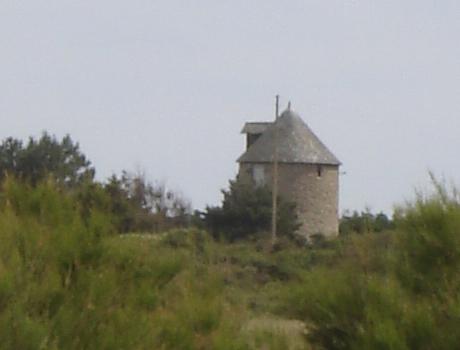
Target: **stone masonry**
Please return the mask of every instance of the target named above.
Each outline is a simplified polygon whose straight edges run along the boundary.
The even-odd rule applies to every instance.
[[[322,234],[327,237],[335,237],[338,233],[338,188],[339,184],[338,179],[338,167],[329,165],[299,164],[290,164],[280,163],[278,166],[278,187],[280,197],[288,201],[295,202],[298,217],[301,225],[298,231],[300,235],[308,237],[315,234]],[[257,185],[253,179],[254,164],[247,164],[240,164],[238,180]],[[257,165],[263,169],[265,180],[261,185],[266,185],[271,189],[273,181],[272,177],[273,169],[273,164],[269,163],[262,163]]]

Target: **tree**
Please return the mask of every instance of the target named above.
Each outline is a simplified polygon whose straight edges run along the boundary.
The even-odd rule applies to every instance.
[[[104,188],[110,198],[111,204],[111,212],[120,219],[117,225],[120,232],[137,231],[161,231],[173,227],[187,225],[191,215],[191,204],[179,193],[167,188],[165,184],[161,183],[153,183],[148,181],[142,172],[132,173],[123,171],[121,177],[113,175],[105,185]]]
[[[246,184],[240,182],[230,181],[230,185],[229,190],[222,190],[224,197],[221,206],[207,207],[203,215],[205,225],[215,237],[221,235],[231,241],[247,237],[262,231],[269,231],[271,222],[272,208],[272,198],[271,191],[266,187],[258,187]],[[278,198],[278,212],[277,223],[280,234],[286,236],[293,235],[299,226],[298,224],[295,205]]]
[[[79,144],[73,142],[69,135],[66,135],[60,142],[56,137],[44,132],[39,139],[29,138],[27,145],[25,147],[22,141],[9,137],[0,144],[0,180],[9,174],[35,185],[44,179],[48,176],[53,176],[58,184],[68,187],[74,187],[89,179],[93,181],[95,171],[90,162],[83,153],[79,150]]]
[[[382,212],[375,214],[371,213],[367,208],[366,211],[359,213],[355,210],[350,216],[350,212],[345,212],[340,221],[340,225],[339,230],[341,235],[346,235],[352,233],[356,233],[361,234],[374,232],[377,233],[387,230],[394,229],[394,224],[392,220],[388,216]]]

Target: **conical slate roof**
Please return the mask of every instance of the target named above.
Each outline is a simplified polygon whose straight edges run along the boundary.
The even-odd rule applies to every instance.
[[[247,150],[237,161],[241,163],[264,162],[273,162],[275,145],[275,128],[278,128],[278,161],[284,163],[298,163],[319,164],[340,165],[340,162],[327,148],[303,121],[299,115],[288,108],[282,114]]]

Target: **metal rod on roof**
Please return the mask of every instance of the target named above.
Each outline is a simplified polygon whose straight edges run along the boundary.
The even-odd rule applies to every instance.
[[[278,186],[278,127],[277,122],[279,115],[279,95],[276,95],[275,101],[275,124],[274,122],[275,132],[273,162],[273,175],[272,182],[273,180],[272,189],[272,233],[271,231],[272,248],[275,244],[277,239],[277,208]]]

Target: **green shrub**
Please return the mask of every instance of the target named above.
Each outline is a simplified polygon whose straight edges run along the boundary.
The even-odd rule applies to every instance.
[[[455,189],[450,193],[440,184],[435,182],[437,192],[431,196],[418,195],[417,200],[412,204],[408,205],[399,211],[398,225],[401,231],[400,240],[401,247],[398,272],[401,282],[408,286],[416,293],[434,294],[442,294],[448,292],[460,292],[460,276],[458,272],[460,268],[460,199]]]
[[[146,235],[114,235],[111,217],[104,211],[82,209],[78,192],[63,191],[50,180],[33,187],[10,179],[3,186],[0,199],[0,326],[0,349],[156,349],[212,349],[227,348],[244,349],[245,340],[239,334],[241,322],[237,314],[229,315],[223,292],[223,276],[208,264],[208,251],[212,248],[206,234],[196,230],[170,232],[164,236]],[[223,346],[222,339],[235,339],[235,346]]]
[[[220,207],[207,207],[203,215],[205,225],[216,238],[222,237],[230,241],[246,238],[261,232],[268,232],[270,229],[272,213],[272,195],[270,190],[266,187],[257,187],[239,182],[230,182],[230,187],[228,191],[223,191],[224,198]],[[278,197],[278,210],[277,223],[280,234],[286,236],[293,236],[299,226],[295,208],[295,204],[287,202]]]
[[[340,235],[344,236],[355,233],[361,234],[374,233],[378,233],[394,229],[394,223],[386,214],[382,212],[374,214],[368,210],[359,212],[355,211],[351,214],[349,212],[345,212],[340,219],[339,226],[339,231]]]
[[[436,182],[437,194],[429,196],[418,196],[417,200],[399,211],[396,217],[396,232],[380,235],[350,236],[337,247],[329,265],[323,263],[304,275],[301,283],[291,288],[284,296],[286,302],[281,312],[286,315],[298,317],[307,323],[309,329],[308,340],[319,348],[328,349],[452,349],[460,347],[460,337],[455,329],[460,325],[460,277],[458,273],[460,266],[460,202],[456,191],[449,192]]]

